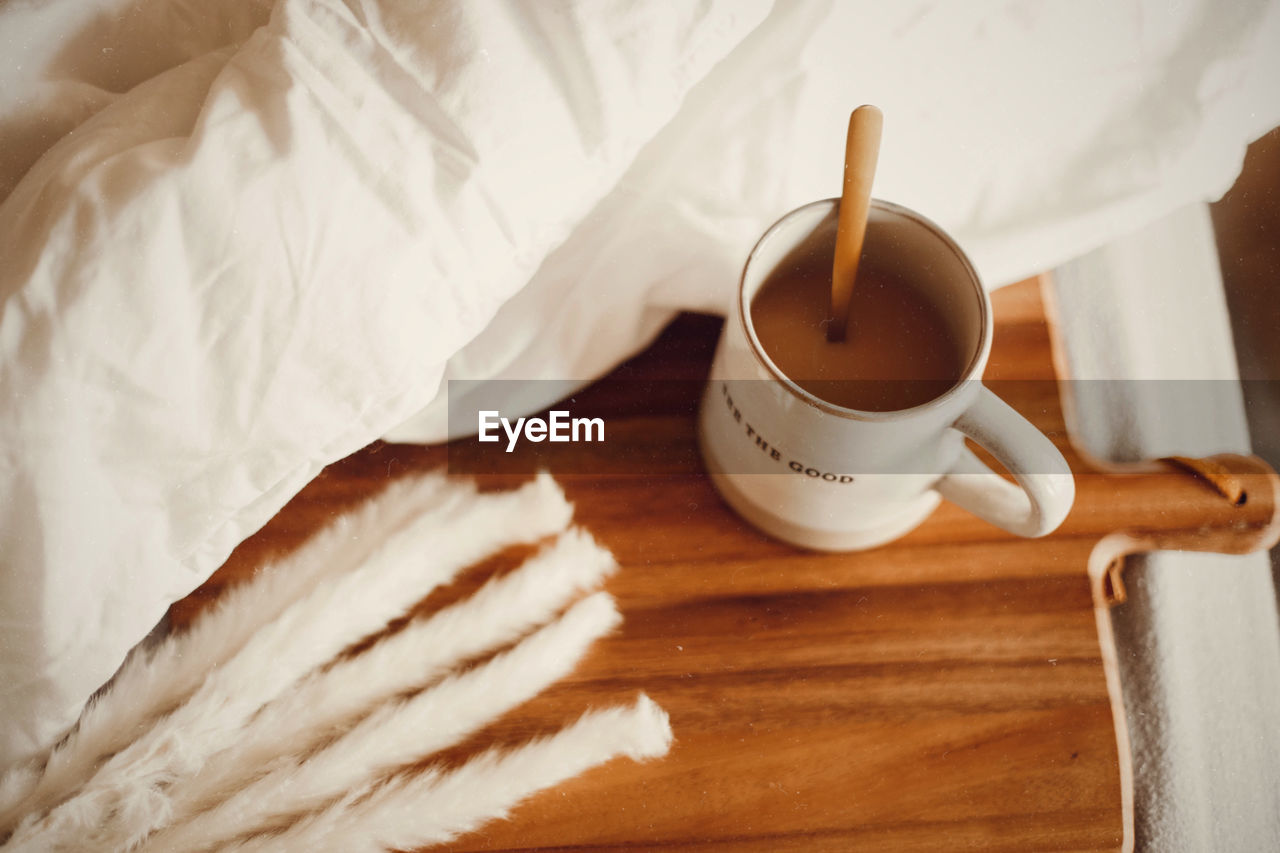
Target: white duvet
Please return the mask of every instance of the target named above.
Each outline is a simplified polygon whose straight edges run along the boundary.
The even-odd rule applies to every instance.
[[[921,210],[955,233],[992,287],[1031,274],[1230,184],[1247,141],[1280,122],[1280,21],[1274,4],[1193,2],[904,3],[735,0],[692,2],[514,2],[137,0],[10,2],[0,9],[0,763],[29,754],[55,737],[173,601],[194,588],[324,465],[380,437],[435,442],[446,434],[441,382],[448,377],[592,378],[644,345],[677,308],[722,309],[746,251],[766,224],[796,204],[838,193],[846,115],[859,102],[878,103],[887,117],[876,193]]]

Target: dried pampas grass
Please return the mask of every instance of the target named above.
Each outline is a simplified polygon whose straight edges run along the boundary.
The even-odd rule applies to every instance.
[[[355,793],[317,814],[303,819],[282,833],[258,837],[218,848],[227,853],[380,853],[391,850],[407,850],[446,842],[501,816],[530,794],[556,784],[619,755],[641,760],[665,755],[673,738],[666,713],[642,693],[633,706],[590,712],[560,732],[509,751],[492,749],[455,770],[400,777],[380,787]]]
[[[620,619],[609,595],[599,592],[575,605],[560,619],[544,627],[511,650],[470,671],[454,676],[406,701],[384,706],[320,753],[304,760],[288,760],[216,807],[158,836],[143,849],[149,853],[198,849],[202,842],[213,850],[240,834],[240,826],[278,823],[280,818],[321,808],[370,778],[382,776],[398,767],[456,743],[567,674],[594,640],[611,630]]]
[[[598,585],[617,568],[612,556],[582,530],[570,530],[519,568],[504,577],[491,581],[471,596],[407,627],[359,654],[312,675],[297,688],[266,706],[239,735],[234,747],[215,755],[204,768],[172,793],[172,820],[179,823],[194,813],[206,811],[266,773],[269,762],[281,756],[300,756],[340,733],[372,707],[407,691],[425,686],[461,662],[495,651],[549,620],[575,596]]]
[[[353,644],[376,632],[462,568],[508,545],[533,540],[566,527],[572,513],[557,486],[545,476],[514,492],[452,503],[415,519],[381,543],[361,566],[315,586],[251,636],[231,659],[208,675],[187,703],[160,719],[149,731],[106,761],[74,796],[38,821],[21,824],[13,835],[19,844],[38,833],[46,844],[80,850],[86,828],[105,825],[114,813],[142,834],[169,821],[169,801],[163,792],[175,779],[197,772],[208,756],[229,746],[252,714],[299,679]]]
[[[60,801],[87,780],[99,763],[127,746],[131,738],[188,699],[208,673],[238,652],[250,636],[325,577],[357,566],[384,540],[420,514],[453,505],[474,494],[472,485],[448,483],[443,475],[434,473],[396,482],[362,508],[338,519],[277,565],[229,591],[186,632],[168,637],[154,648],[137,650],[126,660],[110,685],[110,691],[90,701],[76,726],[46,756],[15,767],[0,782],[0,836],[12,830],[20,815],[41,812]]]
[[[606,594],[589,596],[553,618],[574,596],[595,586],[616,567],[611,557],[584,533],[571,530],[514,571],[462,601],[413,623],[356,655],[334,660],[343,650],[378,633],[456,572],[505,547],[565,530],[572,512],[559,489],[546,475],[512,492],[486,496],[433,475],[393,487],[366,508],[339,521],[279,565],[232,591],[189,631],[130,661],[113,684],[84,714],[78,727],[40,763],[22,765],[0,782],[9,851],[106,850],[184,851],[278,842],[251,834],[302,814],[297,831],[333,820],[336,808],[356,827],[369,809],[396,810],[393,791],[424,785],[411,777],[383,784],[389,773],[455,744],[569,672],[595,639],[612,629],[620,617]],[[430,774],[433,797],[486,768],[517,766],[524,751],[542,755],[553,741],[584,754],[542,759],[568,767],[589,766],[607,758],[591,732],[617,719],[619,742],[633,718],[604,712],[548,740],[444,774]],[[477,802],[495,802],[496,815],[556,775],[535,762],[526,778],[478,781]],[[434,814],[432,827],[471,827],[485,815],[469,805],[464,814]],[[466,671],[449,671],[520,639],[514,647]],[[350,800],[350,791],[370,791],[368,798]]]

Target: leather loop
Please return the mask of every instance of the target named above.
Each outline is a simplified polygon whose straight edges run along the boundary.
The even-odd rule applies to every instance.
[[[1245,495],[1244,485],[1235,474],[1212,458],[1196,458],[1180,456],[1168,456],[1160,460],[1191,473],[1208,482],[1224,497],[1236,506],[1242,503]]]

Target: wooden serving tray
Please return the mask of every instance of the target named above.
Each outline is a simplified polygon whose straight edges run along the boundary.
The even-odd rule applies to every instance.
[[[572,475],[559,477],[583,524],[615,553],[623,568],[608,584],[626,619],[619,633],[599,642],[573,675],[468,743],[469,750],[559,728],[589,706],[619,704],[643,689],[669,712],[676,740],[668,758],[644,764],[617,760],[523,803],[513,815],[453,844],[448,850],[948,850],[971,847],[994,851],[1118,849],[1132,846],[1132,772],[1108,608],[1123,593],[1119,572],[1125,554],[1162,547],[1242,553],[1270,546],[1277,539],[1277,478],[1261,461],[1244,457],[1218,457],[1219,472],[1246,493],[1230,501],[1205,478],[1165,462],[1107,470],[1071,447],[1055,382],[1054,345],[1038,279],[995,293],[997,326],[987,378],[1062,449],[1078,478],[1075,508],[1061,529],[1042,541],[1014,538],[946,503],[919,529],[887,547],[853,554],[815,554],[774,542],[747,526],[721,502],[696,460],[693,399],[616,400],[610,435],[631,430],[669,450],[674,470],[662,475]],[[444,465],[446,449],[376,444],[330,467],[232,557],[206,585],[171,610],[178,628],[227,585],[399,476]],[[618,373],[633,378],[702,377],[709,364],[720,321],[688,315]],[[425,604],[433,608],[475,586],[500,558]],[[522,478],[491,476],[482,485],[507,488]]]

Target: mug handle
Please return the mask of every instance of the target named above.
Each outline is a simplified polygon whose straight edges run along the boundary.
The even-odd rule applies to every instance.
[[[1069,513],[1074,499],[1074,480],[1066,461],[1050,440],[1021,415],[983,385],[974,404],[954,423],[954,428],[990,451],[1016,479],[1017,486],[995,473],[966,447],[955,465],[934,487],[943,497],[983,519],[1016,535],[1027,537],[1042,537],[1057,528]]]

